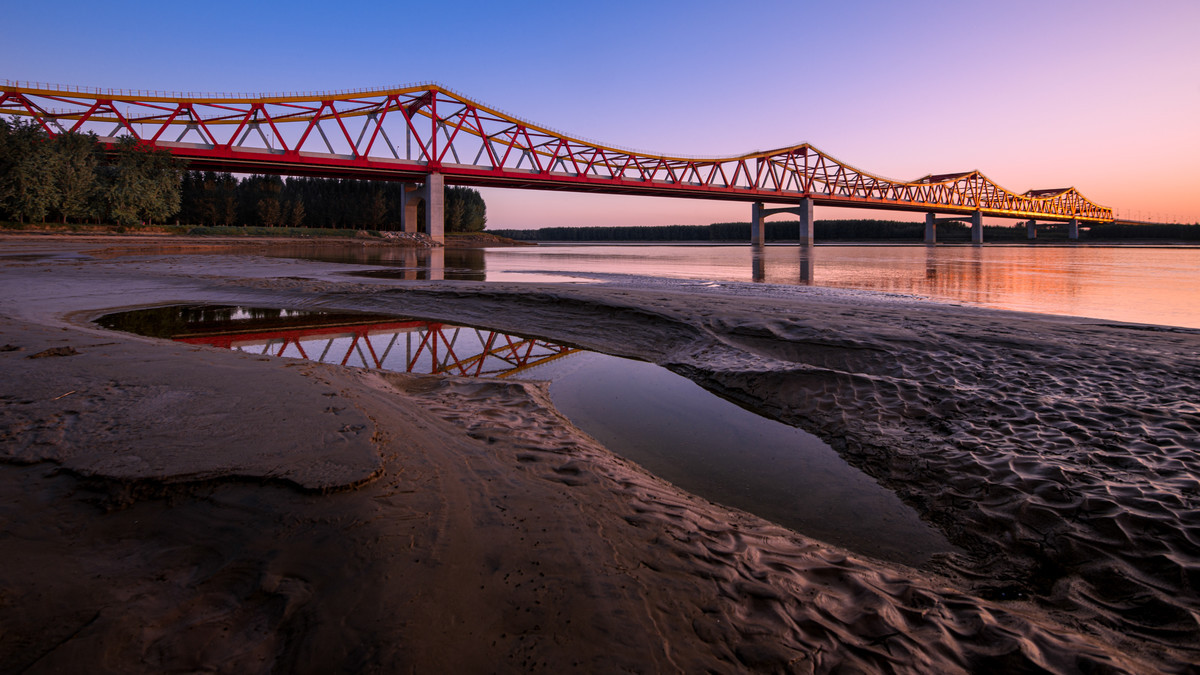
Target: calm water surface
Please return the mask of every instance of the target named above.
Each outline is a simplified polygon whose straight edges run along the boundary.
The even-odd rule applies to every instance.
[[[612,272],[681,278],[811,285],[903,293],[1002,309],[1200,328],[1200,248],[1157,248],[1066,246],[818,246],[805,248],[780,245],[756,249],[746,246],[543,246],[532,248],[487,250],[488,271],[562,270],[569,272]]]
[[[384,315],[199,305],[159,307],[107,315],[97,320],[104,327],[194,344],[202,344],[252,353],[395,371],[549,381],[553,404],[575,424],[611,449],[692,493],[754,513],[812,536],[865,554],[916,565],[935,553],[953,550],[946,538],[921,521],[916,512],[861,471],[847,464],[829,445],[807,432],[760,416],[716,396],[686,378],[655,365],[583,350],[537,338],[427,320]]]
[[[916,295],[944,301],[1004,309],[1132,322],[1200,328],[1200,247],[1008,246],[816,246],[774,245],[765,247],[689,245],[542,245],[538,246],[428,252],[403,251],[344,261],[396,266],[406,278],[434,278],[509,281],[585,280],[588,274],[626,274],[688,279],[840,287]]]

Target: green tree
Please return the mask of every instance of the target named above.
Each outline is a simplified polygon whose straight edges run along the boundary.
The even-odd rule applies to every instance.
[[[463,187],[447,187],[445,191],[444,206],[445,230],[449,232],[475,232],[482,231],[486,225],[486,206],[480,194],[475,189]]]
[[[447,192],[447,196],[444,203],[444,225],[445,231],[452,232],[465,232],[465,215],[466,211],[465,204],[465,200],[458,195],[451,196],[454,188],[450,188]]]
[[[120,138],[114,145],[115,161],[101,172],[102,207],[108,218],[122,225],[130,225],[145,221],[164,221],[180,210],[182,163],[167,151],[155,149],[138,139],[129,136]]]
[[[53,152],[49,143],[49,135],[34,121],[0,120],[0,209],[8,216],[21,222],[37,220],[43,220],[54,205],[55,196]]]
[[[305,215],[305,208],[303,200],[297,196],[290,204],[288,212],[288,223],[291,227],[298,228],[303,226]]]
[[[94,200],[98,189],[98,169],[101,159],[99,142],[95,134],[68,132],[56,136],[51,142],[52,155],[50,161],[54,177],[55,190],[53,208],[60,214],[62,222],[66,223],[68,218],[83,219],[92,213]]]
[[[367,210],[367,219],[368,229],[377,230],[382,229],[386,219],[388,211],[388,204],[384,192],[377,188],[372,191],[372,195]]]
[[[215,218],[223,225],[231,226],[237,223],[238,204],[237,200],[238,194],[238,181],[229,173],[224,173],[219,176],[216,185],[216,195],[214,199],[215,209]]]

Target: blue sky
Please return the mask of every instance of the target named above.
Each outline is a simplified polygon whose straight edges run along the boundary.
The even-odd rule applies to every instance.
[[[120,3],[56,2],[53,13],[35,2],[7,7],[4,78],[101,87],[234,92],[330,90],[437,81],[488,104],[556,129],[621,146],[681,155],[725,155],[808,142],[861,169],[897,179],[976,168],[1013,190],[1074,185],[1088,196],[1129,216],[1200,221],[1200,1],[1160,0],[1079,2],[1047,0],[1042,2],[758,2],[739,6],[726,2],[493,3]],[[748,218],[748,205],[717,202],[486,190],[491,227],[564,225],[701,223]],[[821,209],[817,217],[851,217],[850,211]]]

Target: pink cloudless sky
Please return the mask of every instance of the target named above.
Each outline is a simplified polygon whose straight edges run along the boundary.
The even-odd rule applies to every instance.
[[[1200,222],[1200,2],[1193,0],[946,2],[628,2],[584,3],[316,3],[122,3],[119,7],[69,0],[50,10],[33,2],[7,8],[3,78],[101,87],[233,92],[334,90],[434,80],[486,103],[547,126],[610,144],[676,155],[722,156],[807,142],[865,171],[897,179],[976,168],[1011,190],[1072,186],[1127,218]],[[749,219],[748,204],[486,189],[490,227],[693,224]],[[861,216],[863,212],[819,208],[820,218]],[[875,210],[870,217],[914,218]]]

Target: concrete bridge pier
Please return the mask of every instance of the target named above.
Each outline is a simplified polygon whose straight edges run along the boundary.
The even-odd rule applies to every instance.
[[[802,199],[799,207],[793,211],[800,215],[799,232],[799,244],[802,246],[811,246],[814,242],[815,237],[814,230],[813,200],[809,198]]]
[[[445,239],[444,230],[444,176],[439,173],[430,173],[422,190],[422,196],[426,201],[425,217],[426,231],[429,236],[439,243],[444,243]]]
[[[981,211],[977,210],[972,213],[970,217],[971,227],[971,239],[973,244],[980,245],[983,243],[983,234],[982,215]]]
[[[936,214],[932,212],[926,213],[924,236],[924,243],[930,245],[936,244]]]
[[[814,232],[813,203],[812,198],[803,198],[798,206],[772,209],[765,209],[763,202],[753,202],[752,207],[751,232],[751,244],[758,245],[765,243],[765,218],[771,215],[783,213],[795,214],[799,216],[799,245],[804,246],[811,246],[814,241]]]
[[[416,234],[418,231],[417,212],[420,196],[418,192],[421,186],[405,183],[401,193],[401,228],[403,232]]]
[[[1032,219],[1027,222],[1027,240],[1035,240],[1037,232],[1036,229],[1036,220]]]
[[[1076,218],[1072,218],[1068,224],[1068,236],[1069,240],[1079,240],[1079,220]]]
[[[755,201],[752,205],[751,232],[751,244],[755,246],[762,246],[765,242],[764,203]]]
[[[423,185],[405,185],[401,196],[401,226],[403,233],[415,233],[419,232],[417,213],[419,201],[424,200],[426,205],[425,214],[425,232],[436,241],[444,243],[444,179],[441,173],[431,173]]]

